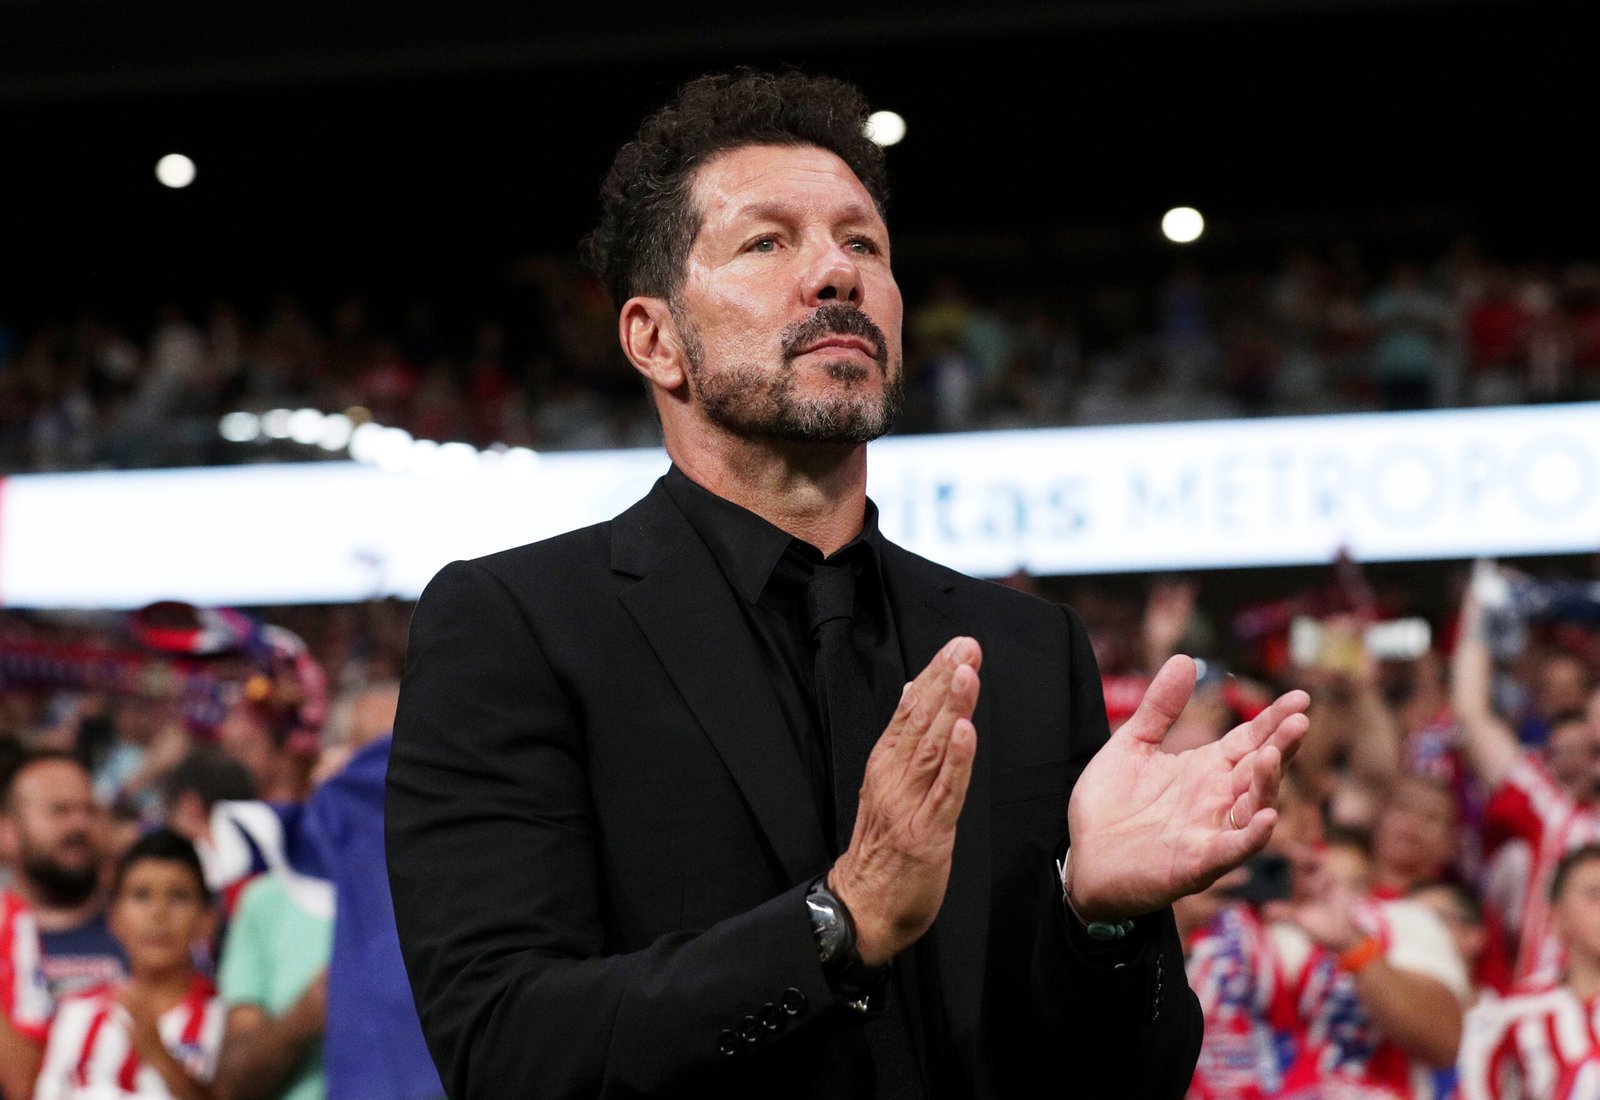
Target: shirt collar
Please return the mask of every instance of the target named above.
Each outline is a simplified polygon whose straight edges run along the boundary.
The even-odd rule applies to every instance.
[[[786,551],[792,543],[809,562],[821,559],[819,550],[782,530],[762,517],[702,487],[673,464],[663,480],[664,487],[708,547],[732,584],[750,603],[757,603]],[[865,553],[881,578],[878,515],[875,504],[869,498],[866,502],[862,531],[834,556]]]

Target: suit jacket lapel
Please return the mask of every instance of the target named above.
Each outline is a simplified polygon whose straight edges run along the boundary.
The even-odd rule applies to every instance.
[[[614,521],[612,567],[640,579],[621,594],[621,601],[642,630],[684,700],[739,787],[789,879],[795,883],[825,868],[828,858],[824,835],[799,758],[733,590],[704,544],[659,484],[649,495]]]
[[[979,733],[973,775],[958,824],[948,891],[935,924],[936,948],[951,1040],[970,1054],[978,1048],[989,918],[990,882],[989,754],[985,738],[994,734],[987,721],[993,706],[981,690],[973,721]],[[908,677],[919,674],[943,645],[953,637],[972,629],[957,620],[951,585],[928,563],[885,541],[884,548],[885,574]]]

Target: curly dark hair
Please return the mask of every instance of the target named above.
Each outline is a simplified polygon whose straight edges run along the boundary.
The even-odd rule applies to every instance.
[[[883,150],[864,134],[869,108],[861,89],[840,79],[794,71],[774,73],[745,69],[700,77],[682,86],[672,101],[645,119],[634,139],[620,149],[601,187],[601,221],[584,242],[586,258],[617,306],[636,294],[670,298],[682,284],[689,251],[702,217],[690,194],[695,172],[719,153],[756,144],[814,146],[836,153],[863,183],[882,215],[887,208],[888,184]]]

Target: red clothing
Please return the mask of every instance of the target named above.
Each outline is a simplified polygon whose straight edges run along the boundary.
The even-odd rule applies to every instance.
[[[118,1001],[120,986],[103,986],[64,998],[49,1032],[49,1042],[33,1100],[98,1100],[102,1097],[126,1097],[153,1100],[172,1096],[158,1072],[144,1063],[132,1046],[128,1014]],[[214,1075],[226,1013],[209,980],[196,975],[184,1000],[162,1014],[156,1025],[167,1051],[198,1081],[207,1082]]]
[[[36,923],[32,912],[21,898],[8,891],[0,891],[0,1012],[20,1035],[43,1045],[47,1034],[52,1008],[42,969],[42,952]]]
[[[1395,1100],[1435,1100],[1433,1070],[1415,1061],[1376,1028],[1357,995],[1354,976],[1340,967],[1335,954],[1311,941],[1297,928],[1284,928],[1277,942],[1298,1019],[1294,1058],[1285,1075],[1284,1097],[1356,1097]],[[1389,965],[1440,980],[1465,1003],[1471,993],[1464,967],[1439,919],[1416,902],[1376,901],[1365,908],[1358,919],[1368,935],[1378,940]]]
[[[1586,843],[1600,842],[1600,813],[1592,806],[1578,804],[1555,783],[1538,759],[1526,754],[1508,773],[1493,795],[1508,831],[1529,845],[1533,860],[1520,916],[1519,950],[1514,974],[1518,981],[1549,980],[1561,968],[1561,948],[1551,926],[1548,889],[1555,867],[1567,852]]]
[[[1190,985],[1199,998],[1205,1022],[1204,1038],[1188,1100],[1263,1100],[1277,1095],[1283,1081],[1276,1033],[1294,1030],[1294,1004],[1288,995],[1274,948],[1263,924],[1249,905],[1236,904],[1222,910],[1190,943],[1186,965]]]
[[[1600,1094],[1600,1043],[1597,1039],[1597,998],[1583,1003],[1565,986],[1547,985],[1525,989],[1503,998],[1488,998],[1468,1014],[1459,1060],[1461,1100],[1586,1100]]]

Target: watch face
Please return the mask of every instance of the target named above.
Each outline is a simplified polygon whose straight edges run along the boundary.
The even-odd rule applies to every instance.
[[[811,918],[813,932],[817,943],[819,961],[826,964],[848,947],[849,930],[840,912],[827,895],[810,895],[806,899]]]

